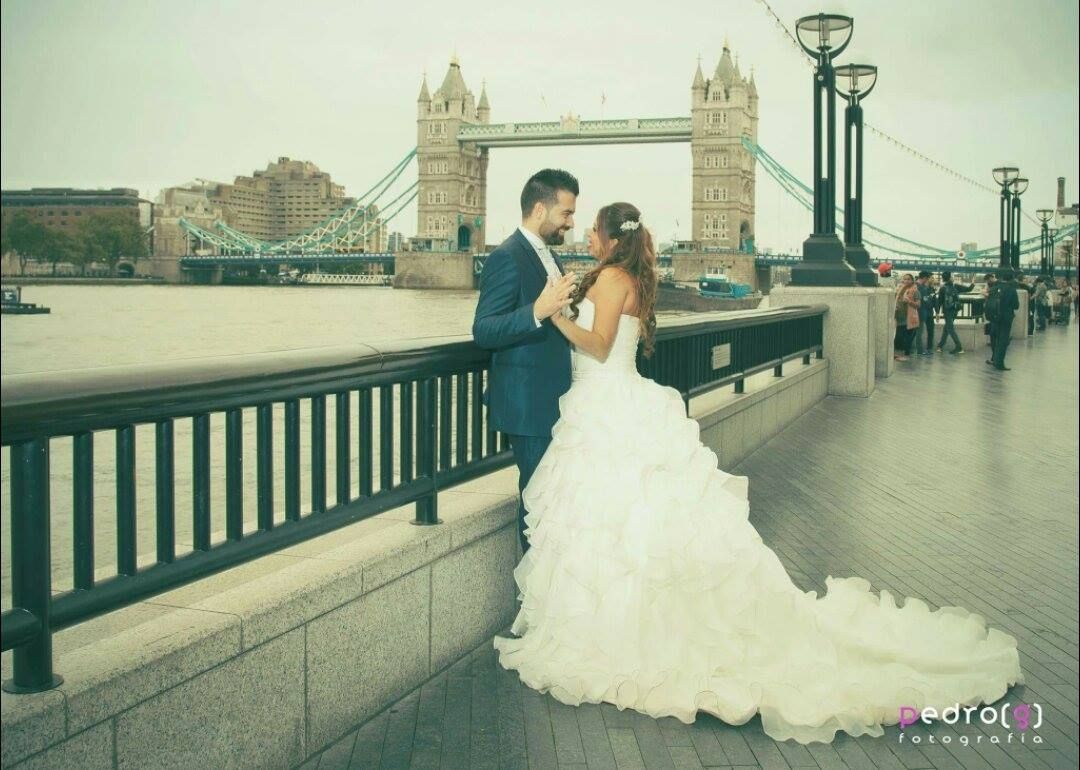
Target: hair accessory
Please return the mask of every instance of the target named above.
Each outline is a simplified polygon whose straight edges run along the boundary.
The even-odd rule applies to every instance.
[[[620,230],[624,232],[628,231],[637,230],[640,225],[640,221],[626,220],[620,226]]]

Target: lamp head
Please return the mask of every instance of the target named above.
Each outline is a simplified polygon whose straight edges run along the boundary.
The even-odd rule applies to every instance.
[[[1040,209],[1035,212],[1040,222],[1044,224],[1048,222],[1053,216],[1054,212],[1048,209]]]
[[[836,90],[851,103],[856,103],[867,97],[877,83],[877,67],[873,65],[859,64],[846,64],[835,68],[836,82]]]
[[[1019,196],[1023,194],[1028,187],[1029,181],[1026,177],[1017,177],[1010,183],[1010,189],[1015,196]]]
[[[796,35],[803,50],[813,58],[829,60],[839,55],[847,46],[850,41],[853,29],[853,18],[844,15],[820,13],[798,19],[796,23]]]
[[[1010,166],[1004,166],[993,169],[993,174],[995,182],[999,185],[1004,186],[1010,184],[1019,174],[1019,168]]]

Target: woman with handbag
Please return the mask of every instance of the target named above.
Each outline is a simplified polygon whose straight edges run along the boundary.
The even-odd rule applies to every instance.
[[[896,292],[896,307],[895,311],[896,331],[894,338],[894,360],[901,361],[909,360],[914,336],[920,325],[919,314],[919,309],[921,302],[920,296],[912,274],[905,272]]]

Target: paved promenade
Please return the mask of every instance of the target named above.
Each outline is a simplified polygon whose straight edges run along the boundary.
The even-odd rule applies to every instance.
[[[1026,684],[1012,688],[1005,700],[1042,704],[1043,725],[1005,743],[1008,729],[976,723],[908,727],[903,743],[895,726],[882,738],[838,738],[831,744],[777,743],[763,734],[758,717],[737,728],[703,715],[690,727],[672,719],[656,720],[606,705],[572,708],[531,690],[497,664],[490,641],[303,765],[303,770],[342,768],[675,768],[736,767],[787,768],[1076,768],[1078,764],[1078,432],[1078,326],[1054,327],[1030,340],[1012,343],[1007,360],[1013,372],[995,372],[976,353],[903,362],[869,400],[828,398],[734,469],[751,478],[751,520],[803,589],[823,592],[825,576],[859,575],[898,596],[918,596],[934,606],[962,605],[1018,638]]]

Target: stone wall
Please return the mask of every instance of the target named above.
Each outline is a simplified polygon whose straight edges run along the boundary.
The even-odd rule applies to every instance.
[[[443,289],[470,290],[474,288],[474,259],[471,254],[463,253],[419,252],[400,252],[395,255],[395,271],[394,288],[415,289]]]
[[[157,256],[143,259],[138,262],[137,268],[140,273],[160,278],[169,283],[183,283],[184,279],[180,266],[180,258],[175,256]]]

